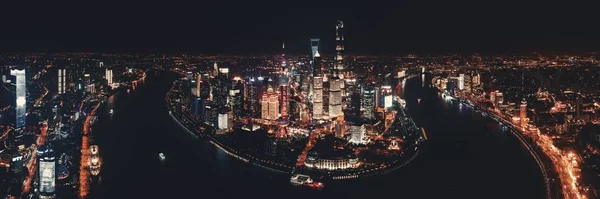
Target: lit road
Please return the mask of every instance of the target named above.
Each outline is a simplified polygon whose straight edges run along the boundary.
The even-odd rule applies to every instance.
[[[500,115],[498,115],[503,113],[495,109],[484,109],[489,113],[500,120],[505,124],[510,126],[512,130],[518,132],[517,135],[532,153],[541,167],[542,165],[542,170],[546,183],[547,188],[549,187],[548,180],[549,178],[546,173],[543,162],[538,158],[525,140],[520,137],[523,136],[527,136],[533,138],[535,144],[539,146],[544,154],[549,157],[552,162],[554,169],[557,173],[562,185],[562,192],[565,199],[584,199],[586,198],[578,184],[580,176],[579,159],[575,153],[571,151],[564,151],[556,147],[553,142],[552,138],[547,135],[543,134],[542,135],[538,129],[535,133],[526,132],[523,126],[516,125]],[[473,100],[466,96],[460,96],[467,99],[468,99],[477,106],[481,107],[477,100]]]
[[[79,173],[80,173],[79,180],[79,197],[84,198],[88,195],[89,191],[89,172],[87,169],[89,165],[90,153],[89,137],[88,136],[91,127],[90,124],[92,118],[101,104],[95,105],[95,107],[86,118],[83,127],[82,145],[81,150],[80,166]]]
[[[22,190],[22,195],[25,195],[31,191],[31,184],[33,180],[36,173],[37,157],[37,146],[41,146],[45,144],[47,135],[48,127],[48,126],[47,122],[43,122],[41,127],[40,130],[41,131],[40,135],[36,140],[36,144],[33,144],[30,148],[31,153],[29,161],[27,164],[27,169],[28,167],[29,174],[25,179],[23,183]]]

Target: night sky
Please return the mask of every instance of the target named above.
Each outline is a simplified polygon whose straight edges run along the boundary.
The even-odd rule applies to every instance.
[[[337,19],[345,20],[346,52],[351,53],[440,52],[508,52],[533,51],[551,52],[600,51],[600,12],[596,5],[573,4],[510,4],[503,2],[489,2],[478,4],[401,3],[370,5],[364,5],[369,1],[333,3],[312,3],[307,1],[268,3],[259,3],[246,1],[246,3],[232,2],[216,4],[212,3],[197,3],[193,4],[161,2],[126,3],[116,4],[97,3],[93,4],[57,4],[52,2],[24,5],[1,5],[0,50],[8,52],[187,52],[212,54],[221,53],[231,54],[264,53],[278,52],[284,39],[289,53],[294,54],[308,53],[310,37],[320,37],[325,54],[334,51],[334,24]]]

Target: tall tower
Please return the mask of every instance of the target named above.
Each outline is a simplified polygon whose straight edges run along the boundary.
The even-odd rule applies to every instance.
[[[50,145],[46,145],[38,148],[37,159],[38,157],[38,178],[40,198],[53,198],[54,196],[56,184],[56,157],[54,151],[48,146]]]
[[[311,55],[312,61],[313,67],[315,63],[315,57],[317,56],[319,49],[320,38],[312,38],[310,39],[311,49]],[[314,71],[312,71],[313,76],[314,75]],[[314,70],[314,66],[313,68]],[[319,56],[320,58],[320,55]]]
[[[363,116],[367,119],[372,119],[374,118],[375,106],[375,91],[376,89],[370,85],[368,85],[363,88],[362,94],[362,107],[364,110]]]
[[[342,20],[338,20],[336,24],[336,52],[334,68],[333,73],[333,77],[337,77],[341,79],[344,79],[344,74],[343,76],[344,68],[343,58],[344,46],[344,35],[343,31],[344,27]]]
[[[323,80],[321,64],[321,58],[319,52],[317,51],[314,56],[313,59],[313,77],[312,81],[313,85],[312,84],[313,92],[312,98],[313,104],[313,118],[318,119],[320,119],[323,115]]]
[[[335,118],[343,115],[341,103],[342,104],[341,86],[343,83],[341,79],[333,79],[330,81],[329,96],[329,117],[331,118]]]
[[[58,69],[58,94],[62,94],[65,93],[66,85],[66,69]]]
[[[522,99],[520,107],[520,115],[521,125],[522,125],[526,124],[526,120],[525,122],[527,115],[526,116],[527,101],[524,99]]]
[[[12,69],[10,72],[11,75],[16,77],[15,86],[16,87],[15,92],[15,99],[16,99],[15,103],[16,119],[15,128],[21,128],[25,126],[26,120],[26,73],[25,69]]]
[[[108,86],[112,87],[113,85],[113,73],[112,69],[106,69],[105,72],[105,77],[108,83]]]

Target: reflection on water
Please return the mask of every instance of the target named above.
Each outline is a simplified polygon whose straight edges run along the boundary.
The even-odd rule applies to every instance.
[[[410,79],[403,85],[409,112],[417,124],[427,130],[428,140],[424,149],[416,159],[405,167],[386,175],[346,181],[326,182],[324,191],[315,191],[297,188],[289,185],[289,175],[277,175],[233,159],[208,143],[194,139],[182,130],[170,118],[164,104],[165,93],[170,87],[174,76],[159,72],[157,77],[149,75],[145,84],[140,85],[128,95],[117,95],[112,103],[107,103],[96,127],[97,141],[101,148],[104,162],[101,183],[93,188],[92,195],[96,198],[186,198],[216,195],[227,198],[297,197],[335,198],[352,197],[387,198],[391,196],[411,198],[515,198],[542,198],[545,190],[535,162],[523,151],[517,141],[496,124],[482,117],[465,107],[461,108],[454,102],[447,102],[432,88],[426,84],[428,77]],[[165,163],[161,164],[157,154],[162,152],[168,156]],[[115,112],[112,119],[107,116],[111,105]]]

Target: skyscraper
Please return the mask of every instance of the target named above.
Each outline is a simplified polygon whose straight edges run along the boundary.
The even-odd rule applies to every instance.
[[[230,83],[229,76],[228,78],[229,73],[229,69],[227,68],[218,68],[215,85],[213,88],[213,95],[216,107],[219,109],[225,108],[227,105],[227,101],[229,93]]]
[[[342,104],[341,86],[343,83],[341,79],[333,79],[330,81],[329,96],[329,117],[331,118],[335,118],[343,115],[341,103]]]
[[[381,87],[381,93],[383,100],[383,107],[386,108],[390,108],[392,105],[393,99],[392,95],[392,91],[391,86],[387,85]]]
[[[524,99],[522,99],[520,107],[520,115],[519,113],[520,117],[521,125],[525,125],[526,124],[527,112],[527,101]]]
[[[252,77],[250,77],[246,82],[246,87],[245,104],[245,108],[251,117],[260,117],[260,109],[259,100],[260,92],[259,87],[260,89],[260,83],[256,78]]]
[[[41,198],[51,198],[54,196],[56,184],[56,159],[55,154],[51,147],[46,145],[40,147],[37,154],[39,167],[38,168],[39,191]]]
[[[15,105],[16,117],[15,128],[21,128],[25,126],[26,120],[26,73],[25,69],[11,69],[10,74],[16,78],[15,85],[16,90],[15,93],[15,100],[16,98]]]
[[[319,119],[322,117],[323,113],[323,77],[318,76],[313,78],[313,95],[312,99],[313,103],[313,118],[315,119]]]
[[[107,81],[109,87],[112,87],[113,85],[113,73],[112,69],[106,69],[105,72],[105,77]]]
[[[278,94],[274,92],[273,88],[268,88],[266,93],[263,94],[261,100],[261,115],[262,119],[271,120],[275,120],[279,118],[279,99]]]
[[[62,94],[66,92],[66,69],[62,68],[63,69],[59,68],[58,71],[58,94]]]
[[[230,91],[230,106],[233,112],[233,117],[237,118],[241,117],[243,112],[243,84],[241,80],[235,80]]]
[[[319,50],[320,40],[319,38],[311,38],[310,40],[311,48],[311,52],[312,64],[314,64],[314,59],[317,55]],[[313,68],[314,70],[314,67]],[[314,72],[313,73],[314,75]]]
[[[336,52],[334,68],[333,73],[333,77],[337,77],[341,79],[344,79],[344,74],[343,76],[344,68],[343,58],[344,46],[344,32],[343,34],[344,25],[342,21],[338,20],[336,24]]]
[[[364,118],[368,119],[372,119],[374,118],[375,106],[375,88],[369,85],[368,85],[363,88],[362,94],[363,92],[362,101],[362,106],[364,110],[363,114]]]

